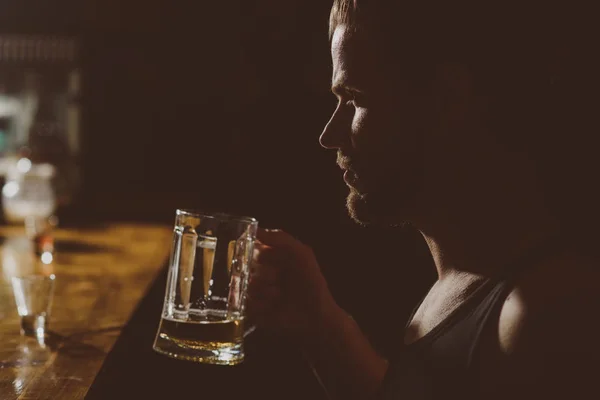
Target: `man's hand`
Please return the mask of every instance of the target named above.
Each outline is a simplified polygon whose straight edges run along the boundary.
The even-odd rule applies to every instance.
[[[259,229],[258,241],[255,245],[254,255],[248,291],[248,314],[258,325],[281,333],[288,337],[300,340],[302,342],[319,340],[318,336],[323,330],[331,319],[332,314],[344,312],[337,306],[329,291],[312,249],[302,243],[284,231]]]
[[[373,396],[380,386],[387,369],[387,361],[377,354],[352,318],[336,304],[328,288],[312,250],[285,232],[260,230],[258,234],[258,242],[256,246],[248,291],[248,314],[260,326],[280,332],[300,345],[309,359],[317,376],[330,398],[346,399],[364,399]]]

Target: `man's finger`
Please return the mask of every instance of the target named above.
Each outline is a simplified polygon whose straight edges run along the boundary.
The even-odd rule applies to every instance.
[[[279,247],[272,247],[264,245],[259,246],[261,247],[255,248],[253,256],[253,262],[264,265],[285,263],[289,262],[290,252],[289,250]]]
[[[248,296],[253,300],[263,300],[275,304],[281,296],[281,289],[275,285],[270,285],[266,282],[254,281],[249,285],[248,290]]]
[[[253,269],[250,273],[250,279],[263,281],[274,285],[279,284],[280,274],[277,268],[274,268],[267,265],[255,264]]]
[[[295,252],[301,252],[305,251],[305,247],[303,243],[298,240],[291,235],[284,231],[276,229],[271,230],[259,228],[257,234],[257,238],[264,244],[268,246],[273,247],[285,249]]]

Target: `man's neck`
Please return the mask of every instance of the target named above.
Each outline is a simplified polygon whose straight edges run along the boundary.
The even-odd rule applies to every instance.
[[[452,191],[445,197],[440,196],[443,205],[431,208],[437,211],[428,213],[421,223],[415,224],[422,234],[431,251],[440,278],[455,271],[464,271],[483,276],[492,276],[508,268],[530,249],[539,245],[557,234],[559,230],[559,224],[545,205],[542,193],[535,183],[535,175],[531,169],[513,167],[514,174],[507,174],[506,166],[499,166],[489,169],[486,180],[479,180],[477,184],[467,185],[459,201],[455,201]]]

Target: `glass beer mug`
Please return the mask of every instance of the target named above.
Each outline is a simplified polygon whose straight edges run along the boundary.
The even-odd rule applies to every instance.
[[[249,270],[258,223],[254,218],[233,216],[225,214],[205,214],[182,210],[177,210],[164,304],[160,323],[153,347],[155,351],[174,358],[211,364],[234,365],[244,361],[243,341],[245,296]]]

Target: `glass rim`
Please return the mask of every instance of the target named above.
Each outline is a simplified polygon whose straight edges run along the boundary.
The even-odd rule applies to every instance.
[[[220,219],[228,221],[245,222],[253,225],[258,224],[258,220],[252,217],[246,216],[240,216],[223,212],[210,212],[192,209],[176,209],[176,217],[181,215],[200,218],[205,218]]]

